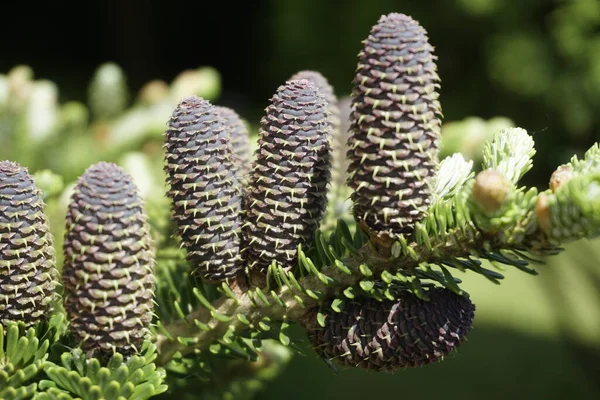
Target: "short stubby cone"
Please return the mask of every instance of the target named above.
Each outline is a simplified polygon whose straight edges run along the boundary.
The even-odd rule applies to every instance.
[[[327,359],[345,365],[367,369],[390,372],[408,367],[420,366],[437,361],[458,347],[465,339],[472,326],[475,308],[469,299],[444,289],[437,288],[429,290],[428,294],[430,301],[421,300],[411,293],[407,292],[399,296],[395,301],[385,300],[381,302],[371,298],[360,298],[347,302],[340,313],[330,311],[326,318],[326,327],[320,328],[314,321],[308,333],[313,346],[317,352]]]
[[[226,127],[230,135],[230,139],[233,152],[233,157],[234,165],[238,173],[238,179],[244,188],[247,182],[247,178],[251,168],[251,160],[252,154],[249,135],[247,126],[238,114],[233,110],[227,107],[217,106],[215,109],[216,113],[225,121]]]
[[[441,109],[438,97],[439,79],[432,46],[428,43],[427,32],[409,16],[394,13],[382,17],[372,29],[359,56],[357,72],[354,80],[351,130],[347,155],[350,161],[348,185],[354,190],[352,195],[355,219],[365,228],[380,238],[394,239],[413,230],[415,222],[423,218],[430,202],[430,182],[433,177],[437,166],[441,119]]]
[[[244,267],[240,256],[242,188],[237,175],[230,134],[226,122],[217,112],[215,107],[206,100],[196,97],[183,99],[174,111],[165,135],[165,168],[167,182],[170,187],[167,193],[172,202],[173,217],[187,252],[187,259],[194,265],[196,273],[204,280],[210,282],[221,282],[233,277]]]
[[[306,80],[290,81],[279,87],[266,110],[266,116],[262,118],[259,133],[259,139],[249,183],[246,204],[246,220],[243,228],[247,263],[250,268],[259,271],[265,271],[273,261],[287,269],[297,264],[297,248],[310,243],[322,217],[327,201],[327,186],[330,180],[330,143],[331,127],[327,115],[327,106],[324,98],[313,84]]]
[[[53,246],[53,240],[44,211],[45,205],[27,169],[14,162],[8,161],[0,161],[0,324],[4,325],[8,322],[21,321],[28,327],[46,320],[49,316],[54,302],[57,298],[56,289],[59,274],[55,268],[55,256]]]
[[[140,350],[142,342],[149,332],[149,326],[153,316],[154,278],[154,261],[149,228],[138,190],[131,177],[115,164],[100,162],[87,169],[75,185],[67,213],[64,246],[64,262],[63,273],[65,309],[70,323],[70,328],[75,338],[88,353],[109,355],[116,351],[127,356]]]

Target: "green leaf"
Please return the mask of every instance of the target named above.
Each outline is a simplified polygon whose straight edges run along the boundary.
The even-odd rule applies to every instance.
[[[360,282],[360,286],[362,290],[368,293],[372,291],[374,287],[374,282],[370,280],[364,280]]]

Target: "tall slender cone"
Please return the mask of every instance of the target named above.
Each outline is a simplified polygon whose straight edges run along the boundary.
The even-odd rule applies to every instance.
[[[380,302],[372,298],[359,298],[348,302],[340,313],[332,312],[327,315],[324,328],[319,327],[315,321],[311,321],[311,325],[307,327],[310,339],[316,351],[329,360],[342,364],[367,369],[392,372],[399,369],[421,366],[440,360],[461,344],[472,327],[475,307],[468,299],[440,287],[428,291],[429,301],[421,300],[411,293],[405,292],[394,301],[386,300]]]
[[[53,246],[53,240],[44,211],[45,205],[27,169],[14,162],[8,161],[0,161],[0,324],[4,325],[11,321],[21,321],[28,327],[46,320],[51,313],[53,303],[57,299],[56,288],[58,281],[58,273],[55,267],[55,256]]]
[[[240,252],[241,230],[241,212],[242,190],[237,175],[230,134],[225,120],[220,117],[215,107],[205,100],[197,97],[189,97],[179,103],[169,122],[169,127],[165,135],[165,170],[170,188],[167,194],[172,202],[173,218],[176,223],[190,262],[195,265],[197,274],[205,281],[218,282],[234,277],[243,267]]]
[[[432,46],[428,43],[427,32],[411,17],[401,14],[392,13],[381,17],[364,43],[364,48],[359,54],[358,68],[354,81],[351,135],[347,154],[350,162],[348,183],[353,190],[354,214],[357,221],[373,235],[385,241],[412,231],[415,222],[423,218],[430,201],[430,183],[437,165],[441,120],[441,109],[438,97],[439,79]]]
[[[244,236],[248,266],[257,271],[265,271],[273,261],[285,268],[290,268],[297,264],[297,247],[307,245],[312,239],[315,231],[318,227],[327,202],[327,188],[330,178],[330,143],[331,127],[327,115],[327,106],[323,96],[312,83],[306,80],[296,80],[279,87],[266,110],[266,115],[261,121],[258,145],[249,184],[246,206],[246,221],[244,225]]]
[[[148,333],[153,314],[154,280],[154,263],[150,232],[142,202],[132,178],[116,165],[100,162],[87,169],[77,182],[68,208],[64,248],[63,278],[65,293],[65,307],[72,332],[83,348],[91,354],[109,355],[116,351],[126,355],[137,352]]]
[[[238,179],[243,187],[246,187],[248,175],[251,169],[251,162],[252,154],[248,129],[245,123],[235,111],[227,107],[217,106],[215,108],[216,114],[224,120],[230,135],[233,154],[233,161],[238,173]]]
[[[328,201],[329,207],[326,213],[327,217],[324,219],[335,221],[345,214],[346,199],[349,195],[344,189],[348,177],[347,173],[348,163],[346,156],[346,144],[348,139],[347,130],[347,124],[343,123],[341,105],[336,96],[333,88],[325,77],[321,73],[314,71],[307,70],[299,72],[292,76],[291,80],[305,79],[313,83],[324,97],[326,101],[332,128],[331,158],[332,162],[331,171],[331,187],[328,193]],[[342,129],[346,126],[346,130]]]

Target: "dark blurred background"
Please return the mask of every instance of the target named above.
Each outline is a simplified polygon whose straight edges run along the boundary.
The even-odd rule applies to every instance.
[[[456,120],[471,115],[487,118],[498,115],[506,116],[530,131],[539,131],[552,138],[539,143],[547,157],[536,162],[536,169],[548,173],[558,155],[546,142],[561,143],[576,150],[587,148],[597,137],[599,129],[600,83],[600,4],[595,0],[442,0],[422,2],[404,0],[256,1],[238,2],[108,0],[81,2],[20,2],[3,5],[0,72],[20,63],[30,65],[39,77],[57,82],[61,88],[61,100],[84,99],[86,87],[96,67],[102,62],[113,61],[122,66],[134,91],[151,79],[160,78],[168,81],[185,69],[209,64],[219,70],[223,79],[222,102],[234,106],[249,119],[257,119],[276,87],[298,70],[309,68],[321,71],[341,95],[349,92],[355,66],[355,58],[368,31],[381,14],[397,11],[412,15],[426,27],[439,57],[439,69],[443,84],[442,99],[446,120]]]
[[[600,0],[455,0],[425,1],[403,0],[205,1],[184,2],[174,1],[110,0],[103,1],[3,3],[0,25],[0,74],[21,63],[31,66],[37,79],[48,79],[58,84],[60,101],[85,101],[92,74],[100,64],[110,60],[124,68],[131,93],[136,93],[148,80],[159,79],[170,82],[180,71],[210,65],[221,73],[222,85],[219,103],[232,106],[255,126],[275,89],[299,69],[315,69],[326,75],[340,97],[349,93],[361,42],[382,14],[400,12],[412,15],[427,29],[437,54],[442,86],[441,99],[446,121],[458,121],[473,115],[485,120],[502,115],[535,135],[537,152],[533,170],[526,177],[526,182],[546,189],[550,173],[574,154],[581,154],[600,137]],[[308,349],[305,357],[296,357],[286,372],[258,396],[262,399],[348,398],[355,399],[381,395],[404,397],[463,399],[522,399],[600,398],[600,275],[598,242],[584,242],[539,269],[540,278],[507,271],[507,281],[498,287],[478,277],[466,276],[465,285],[478,307],[476,327],[457,355],[442,363],[393,375],[372,374],[351,370],[335,374]]]

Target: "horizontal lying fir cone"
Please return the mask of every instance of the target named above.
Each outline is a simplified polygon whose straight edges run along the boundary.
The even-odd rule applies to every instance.
[[[434,362],[448,354],[463,342],[472,325],[475,307],[468,299],[440,287],[428,291],[429,301],[422,300],[407,291],[394,301],[387,300],[380,302],[371,298],[357,299],[347,302],[340,314],[332,311],[327,315],[325,328],[314,328],[316,321],[312,322],[309,328],[309,337],[316,351],[326,358],[345,365],[375,370],[394,371],[402,368],[420,366]]]
[[[100,162],[87,169],[77,182],[67,211],[63,271],[65,309],[69,320],[71,330],[83,349],[92,354],[98,353],[108,355],[116,351],[126,355],[137,352],[149,331],[148,327],[153,315],[154,277],[154,261],[149,228],[138,191],[130,176],[115,164]]]
[[[327,201],[327,188],[330,178],[330,142],[331,129],[327,114],[327,105],[324,98],[313,84],[306,80],[290,81],[279,87],[266,110],[266,116],[261,119],[258,145],[249,182],[244,229],[247,262],[250,268],[259,271],[265,271],[273,261],[285,268],[290,268],[297,264],[297,250],[299,245],[305,245],[311,241],[323,214]]]
[[[21,321],[28,327],[44,321],[49,317],[54,301],[57,300],[56,289],[59,274],[55,268],[55,256],[53,246],[53,240],[44,211],[45,205],[27,169],[14,162],[0,160],[0,324],[4,325],[11,321]]]
[[[428,43],[427,32],[409,16],[393,13],[382,17],[372,29],[359,56],[357,72],[354,80],[352,122],[347,154],[350,162],[348,183],[353,190],[354,214],[357,221],[381,239],[394,239],[401,235],[412,231],[415,222],[423,218],[431,199],[429,183],[434,174],[437,163],[441,121],[441,110],[438,98],[439,79],[432,46]]]
[[[241,209],[242,193],[236,170],[230,134],[226,122],[209,102],[197,97],[191,97],[180,101],[169,122],[169,127],[165,135],[165,170],[170,188],[167,194],[172,201],[173,218],[176,223],[190,262],[196,267],[196,272],[203,280],[213,282],[223,281],[236,275],[244,267],[240,257],[241,225]]]
[[[217,106],[215,109],[216,113],[225,121],[226,127],[229,132],[231,138],[230,140],[233,152],[233,161],[237,171],[238,171],[238,179],[244,188],[247,183],[247,177],[251,168],[251,159],[252,155],[248,130],[245,123],[235,111],[227,107]]]

